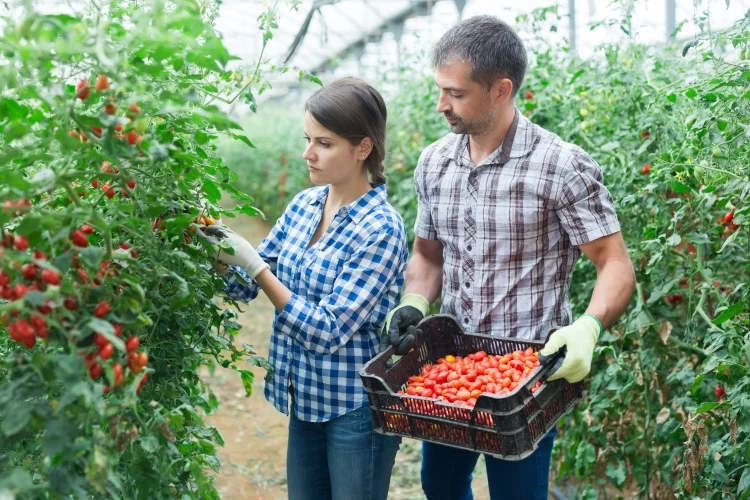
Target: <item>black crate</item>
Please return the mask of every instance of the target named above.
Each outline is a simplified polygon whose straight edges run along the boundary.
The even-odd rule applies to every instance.
[[[509,394],[499,395],[481,394],[473,408],[429,398],[395,393],[406,385],[409,376],[418,375],[423,366],[449,354],[463,356],[482,350],[491,355],[501,355],[528,348],[541,349],[544,342],[465,333],[454,317],[447,315],[433,315],[424,319],[419,326],[422,332],[415,340],[414,349],[390,366],[388,362],[396,350],[392,347],[381,353],[364,366],[360,374],[370,402],[375,430],[380,433],[408,437],[488,454],[506,460],[520,460],[532,454],[539,442],[554,426],[560,417],[583,397],[584,387],[582,382],[571,384],[564,380],[545,382],[533,394],[531,389],[537,381],[545,379],[554,364],[550,363],[535,370],[530,377]]]

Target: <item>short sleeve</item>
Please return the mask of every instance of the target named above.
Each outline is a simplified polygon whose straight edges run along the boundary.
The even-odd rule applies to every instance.
[[[604,185],[601,167],[586,153],[580,150],[575,153],[570,162],[566,164],[562,171],[557,200],[557,213],[562,226],[574,245],[579,246],[597,239],[620,231],[620,225],[616,213],[612,196]]]
[[[420,157],[414,173],[414,183],[417,196],[418,208],[414,231],[416,237],[429,240],[437,240],[438,236],[432,218],[429,200],[427,196],[427,189],[425,181],[424,168],[424,164],[425,152]]]

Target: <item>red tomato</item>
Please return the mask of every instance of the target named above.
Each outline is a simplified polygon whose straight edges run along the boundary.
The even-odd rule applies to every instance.
[[[101,375],[103,370],[102,366],[98,363],[92,363],[89,368],[89,373],[91,378],[95,380],[99,378]]]
[[[127,339],[125,344],[127,352],[133,352],[138,349],[139,343],[139,338],[136,336],[132,336]]]
[[[96,306],[94,310],[94,314],[97,318],[101,318],[105,316],[109,313],[110,309],[110,307],[109,303],[105,301],[100,301]]]
[[[113,347],[111,343],[107,343],[106,345],[99,350],[99,357],[104,360],[107,360],[111,358],[114,352],[114,351]]]
[[[28,249],[29,247],[29,243],[27,238],[23,236],[16,236],[14,239],[14,245],[16,249],[20,251],[24,251]]]
[[[44,269],[41,274],[41,279],[46,283],[52,285],[60,285],[60,275],[55,271],[51,269]]]
[[[143,352],[142,352],[138,354],[138,362],[141,367],[145,367],[147,365],[149,358],[147,353]]]

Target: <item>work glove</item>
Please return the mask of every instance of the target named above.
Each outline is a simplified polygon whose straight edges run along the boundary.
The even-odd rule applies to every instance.
[[[384,328],[384,332],[381,336],[381,345],[386,348],[389,344],[397,347],[396,352],[397,355],[403,355],[409,352],[413,347],[415,337],[419,331],[416,326],[424,317],[429,309],[429,304],[426,298],[418,294],[409,293],[403,296],[399,304],[387,314]]]
[[[215,258],[221,263],[230,266],[237,266],[244,269],[253,279],[264,270],[270,267],[260,256],[254,248],[249,242],[226,226],[217,224],[209,226],[197,226],[196,234],[216,248]],[[222,247],[228,247],[234,252],[231,254]]]
[[[539,359],[541,364],[549,363],[552,356],[562,348],[566,348],[564,357],[556,362],[547,380],[551,381],[562,378],[571,383],[581,381],[590,371],[593,354],[596,343],[602,330],[601,322],[594,315],[585,314],[571,324],[552,333],[540,353]]]

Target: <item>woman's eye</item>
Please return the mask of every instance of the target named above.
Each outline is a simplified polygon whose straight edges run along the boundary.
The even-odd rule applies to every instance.
[[[310,142],[310,138],[308,137],[304,137],[305,141],[308,143]]]
[[[325,142],[320,142],[321,147],[326,148],[330,147],[329,146],[329,144]]]
[[[463,97],[462,95],[451,94],[452,97],[456,99],[459,99]]]

